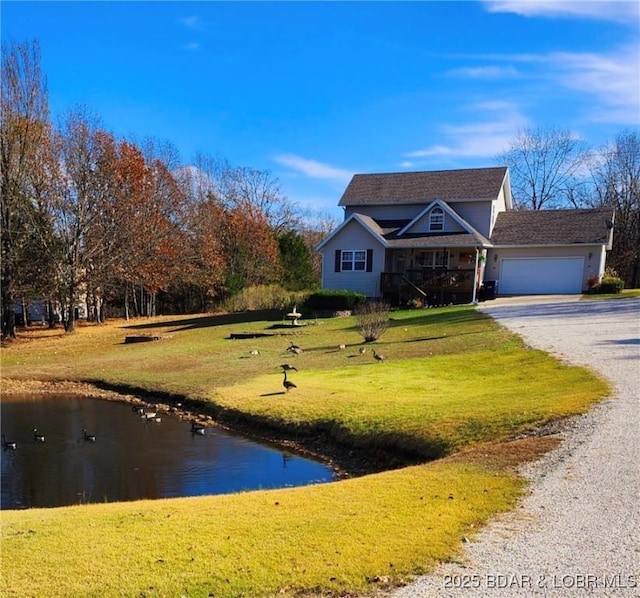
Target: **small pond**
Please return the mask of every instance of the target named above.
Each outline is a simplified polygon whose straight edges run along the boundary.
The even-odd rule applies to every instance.
[[[219,494],[251,490],[306,485],[334,480],[334,473],[325,464],[213,428],[206,428],[204,435],[191,433],[191,424],[173,415],[162,413],[160,421],[142,419],[130,404],[75,396],[8,396],[1,400],[1,418],[3,441],[1,456],[1,509],[9,509],[62,506],[76,504]],[[84,439],[83,429],[95,437],[95,443]],[[34,438],[33,428],[45,437],[43,443]],[[18,444],[15,450],[5,447],[5,441]]]

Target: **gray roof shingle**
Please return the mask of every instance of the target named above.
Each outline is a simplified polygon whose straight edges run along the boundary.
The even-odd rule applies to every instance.
[[[557,210],[519,211],[499,212],[491,237],[491,242],[495,245],[553,245],[576,244],[596,244],[607,243],[610,237],[610,223],[613,223],[614,211],[611,207],[592,209]]]
[[[444,201],[482,199],[493,199],[497,197],[507,173],[507,167],[499,167],[434,171],[369,174],[356,174],[349,183],[339,203],[340,206],[375,205],[402,203],[421,203],[439,199]]]
[[[398,234],[411,220],[378,220],[362,214],[358,214],[359,219],[373,231],[383,237],[390,247],[439,247],[462,246],[490,246],[490,242],[478,232],[456,232],[420,233],[416,234],[406,233],[402,237]]]

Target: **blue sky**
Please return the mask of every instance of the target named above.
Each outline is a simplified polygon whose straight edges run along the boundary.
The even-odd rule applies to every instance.
[[[2,41],[39,40],[54,120],[80,103],[99,116],[105,128],[122,137],[152,137],[173,142],[187,166],[197,153],[227,158],[231,164],[271,171],[279,179],[283,193],[302,209],[342,217],[336,204],[353,173],[493,166],[516,133],[524,128],[553,127],[570,130],[594,147],[613,140],[623,129],[640,126],[640,3],[615,1],[504,0],[468,2],[4,2],[0,3]]]

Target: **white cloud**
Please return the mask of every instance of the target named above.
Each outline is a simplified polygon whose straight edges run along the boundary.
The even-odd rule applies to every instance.
[[[640,115],[640,56],[636,46],[631,46],[622,49],[615,54],[559,53],[549,55],[555,70],[552,76],[558,84],[588,96],[594,97],[596,101],[591,116],[596,120],[637,126]]]
[[[186,27],[193,30],[198,31],[204,30],[204,25],[201,20],[200,17],[191,15],[193,16],[184,17],[179,21]]]
[[[344,183],[348,182],[351,178],[353,174],[352,172],[329,165],[318,161],[312,160],[289,154],[275,156],[274,160],[279,163],[312,178],[328,180]]]
[[[518,72],[514,67],[508,66],[482,66],[480,67],[464,67],[452,70],[448,73],[450,76],[461,77],[476,79],[492,79],[490,80],[509,78],[513,78],[518,76]]]
[[[194,51],[200,49],[200,44],[196,42],[192,42],[185,45],[185,49]]]
[[[475,60],[500,62],[505,64],[514,63],[518,65],[518,81],[525,87],[528,80],[538,85],[545,84],[553,88],[569,90],[580,94],[580,99],[590,102],[589,112],[581,116],[596,122],[608,122],[625,126],[637,126],[640,116],[640,54],[636,43],[600,53],[558,52],[542,54],[483,55],[474,57]],[[476,69],[468,67],[452,71],[453,74],[473,75]],[[530,103],[535,102],[537,92],[528,94]],[[483,66],[476,71],[481,75]]]
[[[506,150],[510,142],[518,131],[531,125],[529,120],[521,114],[516,106],[510,103],[502,101],[493,101],[468,106],[467,110],[484,114],[491,117],[490,119],[458,126],[448,125],[443,126],[443,133],[449,143],[433,145],[406,153],[405,157],[411,158],[442,157],[492,158]],[[407,163],[413,167],[412,162]]]
[[[585,18],[626,23],[636,27],[640,13],[640,5],[637,1],[619,0],[594,1],[589,0],[484,0],[483,3],[489,12],[508,12],[527,17],[554,17]]]

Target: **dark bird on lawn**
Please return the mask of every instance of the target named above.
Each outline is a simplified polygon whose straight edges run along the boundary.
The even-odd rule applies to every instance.
[[[3,432],[2,437],[2,443],[3,449],[8,450],[6,449],[15,450],[17,447],[17,443],[13,441],[7,441],[6,438],[5,434]]]
[[[384,355],[378,354],[374,349],[373,351],[373,355],[374,359],[380,362],[382,362],[386,359]]]
[[[285,363],[280,366],[283,370],[284,371],[298,371],[296,367],[291,365],[287,363]]]
[[[359,352],[362,356],[363,355],[366,353],[366,348],[364,347],[360,347]]]
[[[35,441],[38,442],[45,442],[45,437],[43,434],[39,434],[36,427],[33,430],[33,436]]]
[[[192,422],[191,426],[191,430],[192,434],[196,434],[203,435],[205,434],[205,428],[202,424],[198,424],[194,422]]]
[[[83,439],[88,442],[95,442],[96,440],[96,436],[91,434],[88,434],[86,429],[84,429],[82,430],[83,434]]]
[[[287,350],[297,355],[301,354],[303,351],[303,349],[293,343],[291,343]]]
[[[287,393],[290,389],[297,388],[297,386],[292,382],[287,379],[287,374],[286,370],[283,371],[284,375],[283,385]]]

